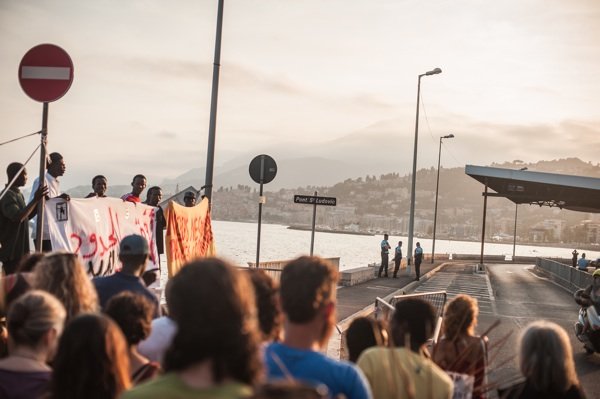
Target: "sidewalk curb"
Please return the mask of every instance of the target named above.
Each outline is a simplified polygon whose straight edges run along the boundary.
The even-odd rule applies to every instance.
[[[387,302],[394,296],[411,293],[419,286],[430,278],[439,271],[446,265],[451,262],[444,262],[437,266],[437,267],[422,275],[419,281],[414,281],[384,297],[383,299]],[[371,304],[340,321],[336,325],[336,327],[340,333],[346,330],[350,324],[355,318],[370,315],[374,312],[374,300]]]

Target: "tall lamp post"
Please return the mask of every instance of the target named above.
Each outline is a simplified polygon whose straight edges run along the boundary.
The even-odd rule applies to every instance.
[[[442,140],[456,137],[452,134],[440,137],[439,142],[438,164],[437,169],[436,192],[435,200],[434,217],[433,235],[432,250],[432,254],[431,263],[434,263],[435,250],[436,234],[437,218],[438,200],[439,182],[440,168],[441,154],[441,150]]]
[[[420,89],[421,77],[439,74],[443,71],[439,68],[436,68],[423,74],[418,75],[417,105],[416,110],[415,136],[414,141],[413,167],[412,172],[411,197],[409,218],[407,258],[408,265],[410,265],[412,256],[413,246],[414,223],[415,203],[416,175],[417,158],[418,138],[419,115]]]
[[[518,203],[515,203],[515,217],[514,228],[513,247],[513,252],[512,257],[513,263],[515,260],[516,243],[517,227],[518,205]],[[519,169],[520,171],[524,171],[528,169],[527,167],[524,167]]]

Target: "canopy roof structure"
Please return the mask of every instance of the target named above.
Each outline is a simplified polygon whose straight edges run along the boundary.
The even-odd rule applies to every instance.
[[[533,204],[583,212],[600,213],[600,178],[587,177],[521,170],[508,169],[470,165],[466,165],[465,173],[496,192],[486,194],[489,196],[504,197],[517,204]]]

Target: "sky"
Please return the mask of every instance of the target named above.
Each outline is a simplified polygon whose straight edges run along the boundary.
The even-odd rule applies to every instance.
[[[397,172],[407,175],[412,169],[418,75],[439,66],[444,73],[422,78],[418,157],[418,168],[437,166],[439,137],[453,132],[455,138],[443,141],[442,166],[462,167],[466,164],[484,165],[518,159],[527,162],[573,157],[597,164],[600,146],[600,2],[593,0],[506,0],[495,2],[479,0],[226,0],[224,15],[214,173],[249,162],[254,156],[265,152],[277,159],[321,156],[359,165],[364,174]],[[53,43],[67,50],[74,63],[74,83],[66,95],[49,106],[49,150],[63,153],[67,166],[62,188],[89,183],[95,174],[106,174],[110,184],[128,184],[134,174],[144,173],[152,185],[206,164],[217,6],[217,0],[97,0],[0,0],[0,143],[41,129],[42,106],[23,94],[16,75],[22,55],[39,43]],[[25,162],[40,140],[31,137],[0,147],[0,170],[13,161]],[[27,165],[31,175],[37,174],[39,155]]]

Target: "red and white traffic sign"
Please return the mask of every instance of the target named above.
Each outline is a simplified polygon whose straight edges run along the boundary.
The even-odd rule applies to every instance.
[[[31,98],[36,101],[43,102],[52,102],[61,98],[69,89],[72,83],[74,74],[74,70],[72,61],[69,55],[61,48],[52,44],[41,44],[30,49],[20,62],[18,74],[20,84],[25,93]]]

